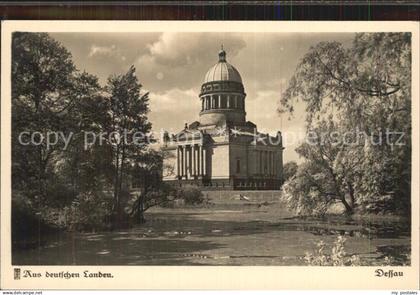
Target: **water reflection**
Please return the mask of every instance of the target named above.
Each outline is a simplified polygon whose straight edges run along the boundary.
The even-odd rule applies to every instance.
[[[198,210],[191,209],[187,210],[163,209],[148,213],[148,221],[145,225],[122,231],[91,233],[55,233],[41,238],[32,249],[13,247],[13,264],[30,265],[202,265],[303,265],[302,258],[305,252],[311,250],[315,242],[321,239],[330,245],[338,235],[348,236],[348,253],[361,255],[373,264],[382,262],[387,257],[392,257],[392,264],[406,264],[410,250],[410,226],[408,222],[400,220],[393,221],[352,219],[341,217],[317,218],[306,218],[278,217],[278,211],[272,211],[262,208],[241,210],[236,211]]]

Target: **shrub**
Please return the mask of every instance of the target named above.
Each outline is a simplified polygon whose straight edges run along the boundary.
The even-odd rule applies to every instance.
[[[14,191],[12,197],[12,217],[11,221],[12,239],[13,246],[19,248],[31,248],[39,246],[43,242],[40,236],[58,229],[53,224],[49,223],[45,217],[45,211],[43,207],[37,204],[38,202],[37,197],[31,200],[20,192]]]
[[[325,248],[326,244],[322,241],[317,243],[317,250],[312,253],[306,251],[304,259],[308,265],[313,266],[361,266],[360,257],[357,255],[347,256],[344,246],[346,241],[345,237],[340,235],[334,242],[331,251],[331,253],[327,253]]]
[[[111,211],[112,198],[100,192],[85,192],[79,194],[72,203],[71,205],[64,208],[65,219],[67,227],[71,230],[97,230],[106,228],[108,224],[107,219],[110,215]]]
[[[201,191],[198,187],[192,186],[186,186],[181,188],[176,191],[176,198],[179,199],[183,199],[186,205],[197,205],[202,204],[205,200],[205,199]]]

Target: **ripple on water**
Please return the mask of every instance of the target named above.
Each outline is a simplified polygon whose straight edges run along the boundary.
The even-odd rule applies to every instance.
[[[106,255],[112,253],[108,250],[103,250],[98,252],[95,254],[102,255]]]

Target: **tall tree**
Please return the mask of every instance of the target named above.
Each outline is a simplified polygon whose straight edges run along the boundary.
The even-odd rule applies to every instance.
[[[147,149],[151,138],[149,135],[151,128],[151,124],[148,120],[149,105],[148,93],[141,93],[142,86],[139,82],[135,74],[135,69],[133,65],[126,74],[122,75],[111,76],[108,80],[106,88],[109,98],[109,118],[107,131],[109,135],[108,141],[112,149],[112,156],[114,169],[113,178],[114,212],[118,218],[122,211],[121,201],[124,178],[129,176],[129,171],[139,158]]]
[[[377,196],[390,193],[394,195],[394,205],[410,204],[411,142],[411,35],[407,33],[363,33],[356,35],[351,48],[346,48],[337,42],[322,42],[311,48],[301,61],[282,96],[280,111],[293,113],[293,104],[301,99],[306,105],[308,130],[319,128],[324,120],[338,122],[338,132],[342,135],[351,132],[360,131],[372,140],[360,141],[358,145],[343,146],[331,156],[331,168],[340,181],[338,182],[345,192],[355,197],[355,204],[371,200]],[[386,142],[389,132],[397,132],[404,135],[401,142],[395,136]],[[302,155],[309,161],[314,161],[307,152]],[[379,140],[383,144],[375,144]]]
[[[58,42],[45,33],[27,33],[17,32],[13,34],[12,47],[12,157],[13,219],[14,223],[12,228],[14,240],[18,241],[22,234],[33,235],[52,224],[61,226],[63,222],[61,217],[89,227],[92,220],[103,221],[108,206],[104,203],[103,192],[106,188],[107,180],[109,146],[90,146],[84,150],[84,132],[100,133],[107,126],[108,102],[105,97],[96,77],[87,73],[78,71],[74,66],[70,52]],[[94,208],[101,209],[94,212],[90,209],[80,210],[87,204],[94,204]],[[49,132],[53,141],[49,145],[46,139]],[[61,138],[55,136],[66,136],[67,143]]]
[[[63,164],[60,168],[60,175],[64,177],[65,181],[69,181],[75,196],[79,192],[97,191],[109,189],[108,183],[111,178],[109,172],[111,166],[110,147],[104,142],[99,141],[100,134],[106,133],[107,122],[106,115],[108,111],[108,102],[98,81],[98,78],[85,72],[83,72],[76,77],[74,88],[75,93],[79,93],[78,97],[73,106],[68,112],[67,121],[63,122],[72,133],[72,139],[67,148],[61,155]]]
[[[12,47],[12,165],[13,188],[24,189],[29,196],[37,196],[45,199],[47,186],[47,170],[49,162],[61,145],[47,146],[40,136],[33,137],[38,145],[21,145],[18,137],[24,132],[39,132],[46,136],[46,132],[57,131],[66,132],[66,126],[61,122],[76,99],[73,89],[73,85],[76,75],[75,67],[71,59],[71,54],[59,43],[44,33],[27,33],[17,32],[13,34]],[[24,137],[25,142],[29,141],[29,137]]]

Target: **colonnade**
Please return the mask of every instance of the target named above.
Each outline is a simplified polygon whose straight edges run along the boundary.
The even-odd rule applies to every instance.
[[[185,179],[194,178],[200,176],[205,176],[207,173],[207,151],[202,145],[196,144],[191,145],[182,145],[178,146],[177,151],[177,174],[178,178]]]
[[[214,94],[216,95],[210,95],[202,96],[201,99],[202,103],[202,107],[201,109],[202,111],[206,110],[215,109],[244,109],[244,97],[237,95],[236,95]]]

